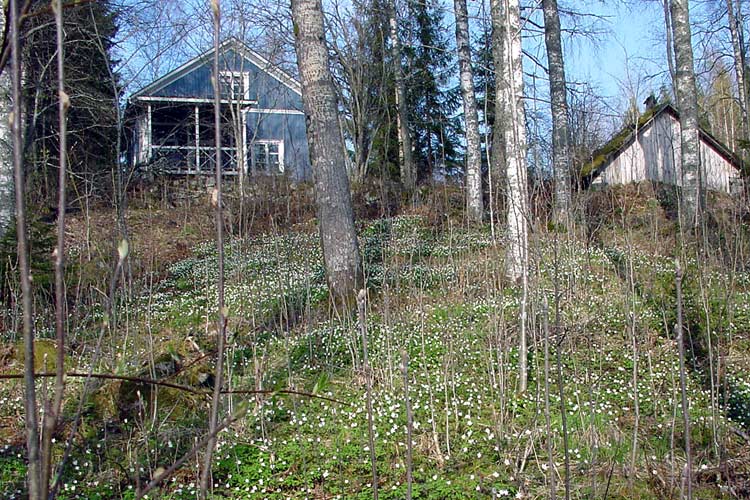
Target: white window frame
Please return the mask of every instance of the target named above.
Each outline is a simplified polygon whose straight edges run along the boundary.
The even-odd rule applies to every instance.
[[[269,175],[279,175],[283,174],[285,170],[284,159],[284,141],[276,140],[254,140],[250,142],[250,152],[251,158],[250,165],[253,172],[258,173],[263,173]],[[279,162],[277,171],[270,171],[271,163],[267,160],[270,158],[269,149],[271,145],[276,145],[278,148],[278,156]],[[265,150],[266,160],[265,164],[261,170],[256,161],[256,146],[263,146]]]
[[[250,79],[249,72],[224,70],[226,71],[220,71],[219,75],[219,84],[221,88],[222,97],[231,100],[242,100],[244,101],[249,100],[250,91],[249,87]],[[243,89],[243,96],[236,96],[234,93],[234,85],[228,85],[229,91],[226,96],[224,94],[225,88],[224,81],[227,77],[231,80],[241,78]]]

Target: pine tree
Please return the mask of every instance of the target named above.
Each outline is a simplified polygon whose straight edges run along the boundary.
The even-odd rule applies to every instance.
[[[402,68],[401,45],[399,33],[396,0],[389,0],[389,34],[393,64],[393,69],[397,128],[399,140],[399,154],[400,178],[402,186],[407,193],[412,193],[416,183],[416,173],[413,158],[410,123],[406,100],[406,92]]]

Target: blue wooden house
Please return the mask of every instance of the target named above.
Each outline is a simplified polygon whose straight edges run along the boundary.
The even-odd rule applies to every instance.
[[[307,180],[311,174],[300,84],[296,79],[276,67],[236,38],[230,38],[219,47],[220,69],[218,81],[221,86],[222,144],[221,162],[224,173],[231,175],[283,175],[295,181]],[[130,166],[150,169],[154,174],[183,175],[213,174],[216,165],[213,91],[212,74],[214,50],[212,49],[184,64],[131,95],[127,112],[132,132],[129,150]]]

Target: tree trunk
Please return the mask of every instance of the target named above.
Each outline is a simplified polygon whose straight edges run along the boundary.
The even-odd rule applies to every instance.
[[[508,216],[509,253],[507,272],[510,277],[517,280],[526,276],[527,246],[527,223],[526,218],[528,214],[526,162],[526,125],[523,100],[523,80],[519,7],[518,0],[505,0],[506,7],[505,18],[506,41],[504,46],[506,69],[502,83],[502,88],[498,90],[498,98],[509,121],[504,128],[505,135],[507,172]]]
[[[693,61],[693,54],[691,42],[691,30],[689,22],[689,13],[688,0],[670,0],[670,7],[676,68],[675,88],[680,116],[681,134],[682,194],[682,218],[687,227],[697,227],[700,221],[701,211],[703,204],[702,174],[701,170],[698,128],[698,112],[697,95]]]
[[[395,90],[395,97],[397,112],[397,125],[399,140],[400,177],[403,188],[409,195],[414,191],[416,184],[416,172],[413,157],[408,115],[406,101],[406,95],[401,62],[401,49],[398,29],[397,14],[395,0],[390,0],[389,7],[389,15],[390,37],[394,76]]]
[[[503,0],[491,0],[490,6],[491,10],[492,40],[492,54],[494,66],[496,90],[494,113],[494,124],[492,132],[491,157],[491,171],[494,184],[493,189],[498,199],[505,193],[507,177],[505,133],[503,128],[507,126],[508,118],[501,99],[497,92],[504,77],[506,63],[504,53],[505,27],[501,16]],[[497,205],[496,200],[490,199],[490,204],[495,203],[493,210],[499,218],[502,211]]]
[[[750,119],[748,115],[750,111],[750,100],[748,95],[745,74],[746,63],[745,59],[744,46],[742,32],[742,27],[740,23],[740,6],[738,1],[737,8],[737,12],[735,12],[734,0],[727,0],[728,20],[730,31],[733,50],[733,54],[738,90],[739,101],[742,117],[742,129],[743,139],[750,140]]]
[[[481,176],[481,139],[479,131],[477,108],[471,63],[471,53],[469,39],[469,30],[466,0],[454,0],[456,27],[456,38],[458,58],[460,73],[460,86],[463,99],[467,146],[466,155],[466,206],[469,223],[481,223],[483,216],[482,181]]]
[[[292,0],[292,13],[299,70],[303,93],[303,102],[306,119],[306,125],[314,182],[317,213],[324,260],[329,287],[334,298],[347,300],[353,298],[358,287],[362,285],[362,272],[354,222],[349,182],[346,171],[345,150],[341,134],[334,88],[328,64],[328,55],[325,41],[323,11],[320,0]]]
[[[504,53],[503,70],[497,83],[497,98],[500,102],[503,117],[508,117],[503,126],[506,151],[507,186],[507,224],[508,250],[506,256],[506,271],[509,277],[521,285],[522,292],[519,316],[519,392],[525,392],[527,385],[526,306],[528,287],[528,229],[527,225],[528,209],[526,159],[526,125],[523,100],[523,83],[520,11],[518,0],[504,0],[504,12],[496,8],[491,11],[493,30],[503,25],[504,33]]]
[[[671,82],[674,88],[676,75],[675,74],[675,68],[672,34],[672,30],[669,6],[669,0],[663,0],[663,8],[665,21],[666,47],[666,54]]]
[[[15,204],[15,189],[12,156],[12,144],[10,126],[8,119],[11,115],[12,102],[11,93],[10,66],[8,65],[0,75],[0,240],[4,237],[14,220]],[[6,23],[5,9],[0,7],[0,30],[4,30]],[[4,33],[0,39],[4,39]]]
[[[555,188],[554,193],[555,221],[559,223],[567,223],[571,202],[569,140],[568,111],[566,89],[566,81],[561,36],[561,31],[557,0],[542,0],[544,17],[545,39],[549,71],[551,107],[552,111],[552,156]]]

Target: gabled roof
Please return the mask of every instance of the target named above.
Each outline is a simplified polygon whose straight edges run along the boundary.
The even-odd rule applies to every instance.
[[[230,37],[219,46],[220,54],[228,49],[233,49],[244,58],[297,94],[301,96],[301,85],[294,77],[276,67],[272,63],[256,52],[251,49],[243,42],[235,37]],[[215,50],[211,48],[202,54],[190,60],[139,90],[131,95],[131,99],[152,94],[171,84],[204,64],[212,60]]]
[[[638,134],[645,132],[654,122],[659,115],[666,113],[679,120],[679,114],[676,108],[670,103],[666,102],[648,109],[640,116],[635,124],[628,124],[609,141],[592,154],[592,159],[583,165],[580,172],[582,178],[589,183],[597,177],[610,165],[613,160],[636,140]],[[719,140],[703,127],[699,127],[699,133],[700,139],[713,149],[730,164],[739,170],[744,171],[746,166],[738,156]]]

